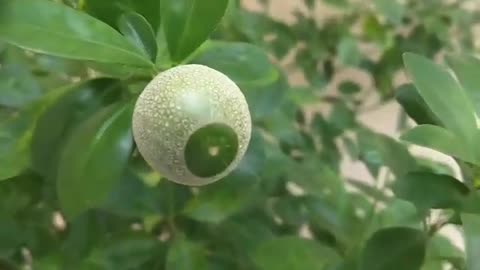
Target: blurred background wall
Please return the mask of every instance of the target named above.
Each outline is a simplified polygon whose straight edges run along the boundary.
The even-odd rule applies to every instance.
[[[400,135],[397,130],[397,120],[399,116],[400,107],[395,101],[391,101],[383,105],[364,112],[357,116],[362,123],[376,131],[390,136],[396,138]],[[295,21],[294,11],[299,10],[303,12],[309,12],[301,0],[272,0],[267,12],[275,19],[290,23]],[[339,81],[346,78],[361,84],[363,89],[372,89],[374,84],[372,78],[367,74],[358,70],[352,69],[345,69],[337,73],[334,80],[329,85],[327,91],[334,92]],[[342,161],[342,174],[346,177],[353,177],[369,182],[372,180],[365,166],[360,162],[348,160],[347,155],[344,155],[345,160]],[[417,155],[426,157],[449,164],[456,170],[458,176],[460,177],[458,166],[450,157],[426,148],[412,146],[410,150]],[[321,24],[324,20],[338,15],[339,11],[318,1],[314,11],[316,22]],[[441,231],[445,234],[454,239],[457,245],[463,249],[461,235],[455,228],[447,226]],[[305,79],[300,72],[290,71],[287,74],[292,85],[305,85]],[[245,8],[253,11],[262,11],[263,7],[259,4],[257,0],[242,0],[242,3]],[[395,77],[395,83],[399,85],[409,80],[402,72]],[[480,1],[477,0],[468,2],[468,8],[480,9]],[[476,25],[472,25],[473,31],[480,42],[480,26]],[[364,47],[363,50],[367,50],[369,54],[375,55],[376,52],[374,48]],[[286,67],[291,59],[286,58],[282,61],[282,65]],[[323,110],[329,108],[311,108],[315,110]],[[369,0],[356,0],[359,1],[371,1]]]

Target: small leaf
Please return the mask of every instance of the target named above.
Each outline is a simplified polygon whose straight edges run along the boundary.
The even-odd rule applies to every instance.
[[[338,56],[339,62],[346,66],[357,66],[360,62],[362,56],[357,44],[357,40],[354,38],[350,36],[346,36],[341,39],[338,45]]]
[[[335,265],[340,259],[337,253],[333,250],[324,246],[317,242],[292,236],[286,236],[284,237],[274,238],[259,245],[253,256],[254,261],[260,270],[288,270],[325,269],[329,266]]]
[[[405,11],[405,7],[401,4],[400,4],[398,0],[374,0],[375,6],[378,11],[384,15],[386,19],[397,26],[401,24]]]
[[[342,94],[347,95],[351,95],[359,93],[361,90],[360,85],[352,81],[344,81],[339,85],[338,89]]]
[[[200,245],[189,241],[183,238],[177,238],[173,243],[168,251],[165,269],[168,270],[205,270],[210,269],[209,264],[206,258],[206,249]]]
[[[423,146],[460,159],[467,162],[476,163],[474,155],[470,151],[471,149],[459,138],[453,133],[448,130],[441,127],[430,125],[419,125],[408,131],[401,136],[402,140],[418,145]]]
[[[464,233],[464,238],[466,243],[467,263],[467,268],[465,269],[472,270],[480,270],[480,256],[479,258],[480,250],[480,216],[471,214],[462,214],[461,217],[463,225]]]
[[[0,39],[20,47],[38,52],[67,58],[100,62],[122,64],[143,67],[152,67],[151,63],[136,47],[132,45],[120,34],[116,30],[88,15],[70,8],[62,4],[51,1],[35,0],[16,1],[12,0],[2,0],[4,4],[2,10],[5,15],[0,17]]]
[[[122,106],[118,104],[114,104],[98,112],[89,119],[76,128],[64,147],[60,161],[57,182],[57,191],[62,209],[68,218],[72,219],[88,209],[100,206],[112,189],[115,182],[119,179],[128,160],[133,143],[131,132],[131,124],[132,106]]]
[[[442,126],[440,119],[433,113],[415,87],[411,84],[404,84],[397,89],[395,95],[397,101],[403,108],[408,115],[410,117],[418,124],[428,124]]]
[[[207,1],[195,0],[164,0],[161,2],[162,18],[162,23],[165,33],[171,57],[173,61],[180,62],[186,58],[204,42],[214,30],[221,20],[225,12],[228,5],[228,0],[211,0]]]
[[[431,109],[435,114],[450,131],[456,133],[469,144],[473,143],[472,140],[477,128],[475,112],[472,104],[463,90],[448,71],[431,61],[423,57],[408,52],[404,57],[405,66],[420,94]]]
[[[134,45],[141,50],[149,57],[152,62],[156,62],[157,52],[157,45],[155,35],[151,25],[148,22],[143,16],[137,13],[133,12],[128,12],[121,16],[118,23],[120,32]]]
[[[369,240],[368,240],[361,256],[361,261],[360,270],[419,270],[423,265],[426,253],[426,236],[424,232],[415,229],[403,227],[394,227],[376,231]]]
[[[442,175],[425,172],[411,172],[402,177],[398,178],[393,185],[393,191],[397,197],[414,203],[419,209],[426,210],[431,208],[436,209],[441,209],[450,208],[457,209],[461,208],[469,193],[469,188],[457,179],[447,175]]]

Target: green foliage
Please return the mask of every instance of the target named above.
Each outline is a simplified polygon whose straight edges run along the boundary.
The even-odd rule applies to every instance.
[[[215,28],[220,21],[224,14],[228,4],[228,0],[213,0],[206,3],[196,0],[163,0],[161,4],[162,23],[165,33],[171,58],[174,62],[180,62],[188,56],[204,42]]]
[[[3,0],[2,10],[4,15],[0,22],[0,34],[3,40],[23,48],[30,49],[34,51],[73,59],[88,60],[106,63],[124,64],[143,67],[149,67],[150,63],[137,48],[132,45],[119,33],[107,25],[83,13],[76,11],[61,4],[40,0],[33,0],[21,3],[17,1]]]
[[[120,32],[127,38],[135,45],[143,51],[149,57],[152,62],[156,61],[157,53],[157,44],[155,39],[155,35],[152,27],[144,17],[137,13],[132,12],[130,13],[126,13],[121,16],[118,23]]]
[[[360,269],[367,269],[384,270],[391,269],[420,269],[422,266],[425,258],[426,250],[426,235],[421,231],[412,228],[396,227],[380,230],[379,230],[367,241],[366,246],[361,258],[361,264]]]
[[[193,269],[234,270],[307,269],[330,270],[439,270],[446,264],[453,270],[479,270],[480,155],[476,148],[480,139],[478,130],[480,62],[475,55],[474,38],[469,28],[480,21],[477,12],[462,8],[462,1],[392,1],[304,0],[307,10],[294,10],[295,20],[288,23],[268,16],[269,0],[260,1],[264,11],[247,11],[235,0],[81,0],[0,0],[0,269],[188,270]],[[249,104],[254,130],[246,155],[236,169],[221,181],[199,188],[177,185],[151,169],[134,146],[131,133],[132,104],[155,74],[180,64],[201,63],[224,73],[240,87]],[[399,141],[363,126],[361,114],[394,100],[403,108],[399,126],[403,133]],[[459,166],[461,175],[448,165],[411,154],[405,142],[436,150],[452,157]],[[464,228],[466,252],[462,251],[438,232],[445,224]],[[346,178],[341,168],[346,158],[366,167],[373,181]],[[348,77],[332,83],[338,72],[353,69],[372,78],[372,88]],[[319,4],[332,7],[337,15],[318,18],[314,11]],[[413,83],[400,85],[394,79],[400,71],[405,71]],[[303,75],[306,83],[295,86],[287,75]],[[428,59],[444,55],[451,70]],[[407,116],[419,124],[411,129]],[[374,48],[376,58],[365,48]]]
[[[73,219],[87,209],[98,206],[106,197],[121,175],[130,155],[133,142],[131,132],[131,123],[132,105],[126,106],[122,104],[114,104],[98,111],[73,131],[71,136],[65,144],[60,157],[56,182],[58,195],[62,209],[69,219]]]

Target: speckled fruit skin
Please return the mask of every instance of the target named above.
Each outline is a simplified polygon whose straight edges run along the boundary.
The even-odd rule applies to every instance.
[[[199,186],[211,183],[225,177],[238,165],[245,153],[251,137],[251,119],[247,103],[243,94],[236,84],[222,73],[205,66],[192,64],[174,67],[159,74],[148,84],[137,100],[133,115],[133,135],[139,151],[144,158],[155,170],[168,179],[181,184],[193,186]],[[186,165],[185,154],[185,149],[190,136],[199,129],[213,123],[225,124],[234,130],[238,137],[238,147],[235,157],[225,170],[211,177],[200,177],[192,173]]]

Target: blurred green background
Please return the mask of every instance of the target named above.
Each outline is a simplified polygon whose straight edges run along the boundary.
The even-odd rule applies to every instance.
[[[473,138],[469,145],[449,133],[443,137],[434,132],[399,141],[398,136],[418,124],[430,124],[469,133],[476,107],[480,62],[454,58],[451,65],[468,96],[456,91],[457,83],[449,73],[418,55],[441,61],[445,55],[474,55],[478,50],[480,5],[477,1],[407,0],[250,0],[0,0],[0,270],[20,269],[193,270],[401,270],[480,269],[480,229],[477,155]],[[187,63],[202,64],[221,71],[238,84],[248,101],[254,127],[248,151],[238,168],[226,178],[205,187],[195,188],[174,184],[149,167],[135,147],[131,134],[131,106],[148,82],[159,72]],[[416,53],[405,61],[416,85],[406,75],[402,57],[405,52]],[[439,151],[414,150],[404,141],[426,146]],[[464,228],[465,240],[459,234]]]

